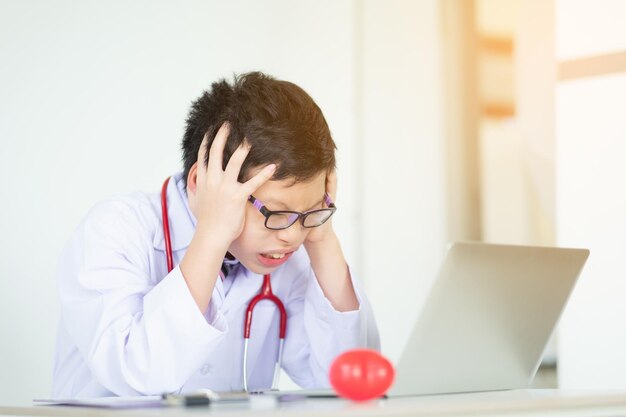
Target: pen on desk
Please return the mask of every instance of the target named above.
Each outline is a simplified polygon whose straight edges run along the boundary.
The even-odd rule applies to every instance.
[[[183,395],[178,395],[166,393],[162,393],[162,400],[165,405],[172,406],[192,407],[193,406],[207,406],[211,403],[211,399],[207,393],[199,392],[191,394]]]
[[[184,394],[178,394],[162,393],[162,400],[164,405],[189,407],[194,406],[207,406],[213,403],[217,404],[228,403],[237,403],[248,402],[250,399],[250,394],[246,392],[231,392],[217,393],[208,389],[204,389]]]

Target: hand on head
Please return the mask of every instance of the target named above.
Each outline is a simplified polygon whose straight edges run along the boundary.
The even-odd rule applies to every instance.
[[[225,122],[220,128],[211,145],[207,167],[203,166],[206,159],[208,136],[205,135],[198,153],[198,160],[195,166],[195,188],[194,209],[197,220],[197,232],[204,233],[210,233],[212,239],[224,239],[224,243],[229,244],[241,234],[244,228],[245,220],[245,207],[249,196],[273,176],[276,168],[275,164],[270,164],[262,169],[245,183],[238,183],[238,177],[242,166],[250,150],[249,144],[244,140],[231,157],[225,169],[222,169],[223,154],[225,145],[230,132],[229,123]]]
[[[312,228],[305,241],[305,244],[310,243],[316,243],[323,242],[333,232],[332,225],[332,217],[319,227]],[[337,179],[336,172],[333,168],[333,170],[327,174],[325,184],[326,182],[326,193],[331,197],[329,198],[335,203],[337,188]]]

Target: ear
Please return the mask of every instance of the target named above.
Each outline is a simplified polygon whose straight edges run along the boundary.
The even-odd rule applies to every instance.
[[[198,162],[194,163],[189,171],[187,179],[187,187],[188,195],[190,194],[194,196],[196,195],[197,187],[197,172]]]

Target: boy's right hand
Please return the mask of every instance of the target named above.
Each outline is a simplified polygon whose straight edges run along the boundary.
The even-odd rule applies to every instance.
[[[197,233],[203,234],[209,238],[217,240],[228,247],[242,232],[245,224],[245,208],[249,195],[253,194],[258,188],[272,177],[276,168],[275,164],[271,164],[265,167],[245,183],[239,183],[238,178],[242,165],[250,150],[250,146],[245,139],[232,155],[224,171],[222,168],[223,152],[230,130],[229,123],[225,122],[220,128],[211,146],[207,167],[203,166],[206,159],[208,136],[205,135],[198,152],[196,198]]]

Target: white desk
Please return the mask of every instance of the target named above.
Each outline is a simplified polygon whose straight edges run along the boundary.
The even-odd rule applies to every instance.
[[[348,416],[470,416],[504,416],[508,417],[541,416],[595,416],[626,417],[626,391],[614,392],[577,392],[553,390],[518,390],[497,392],[398,398],[362,403],[353,403],[337,399],[320,399],[274,404],[270,401],[247,404],[222,404],[208,407],[179,408],[175,407],[161,408],[114,410],[91,408],[51,406],[35,406],[28,404],[0,406],[0,416],[36,416],[141,417],[156,417],[195,416],[202,415],[236,417],[243,416],[280,416],[284,417],[299,416],[343,417]]]

